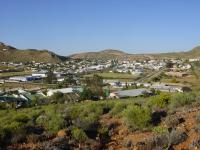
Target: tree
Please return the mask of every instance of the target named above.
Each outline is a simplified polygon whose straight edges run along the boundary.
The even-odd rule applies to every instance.
[[[173,68],[173,63],[170,61],[169,60],[166,64],[166,68]]]
[[[76,79],[75,81],[72,74],[68,74],[64,81],[64,84],[69,85],[76,85]]]
[[[94,96],[103,96],[103,79],[102,77],[95,74],[94,74],[92,78],[88,78],[88,76],[85,80],[85,83],[88,89],[90,89],[90,90]]]
[[[54,73],[52,72],[54,71],[49,70],[47,73],[47,77],[45,78],[45,82],[49,84],[52,84],[56,79],[56,77]]]
[[[91,99],[92,95],[93,95],[92,91],[88,88],[84,87],[82,92],[80,94],[80,99],[83,100]]]

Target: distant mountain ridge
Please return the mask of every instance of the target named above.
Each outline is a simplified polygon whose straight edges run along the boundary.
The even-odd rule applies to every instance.
[[[147,54],[129,54],[119,50],[108,49],[97,52],[87,52],[74,54],[68,57],[70,57],[74,59],[81,59],[85,58],[94,59],[99,59],[99,58],[103,59],[107,59],[111,58],[116,59],[127,59],[131,60],[140,59],[159,59],[176,58],[182,58],[184,59],[195,58],[199,57],[200,59],[200,46],[198,46],[189,51],[183,52],[175,52],[165,53]]]
[[[70,57],[74,59],[85,59],[83,58],[94,59],[121,59],[121,60],[123,59],[127,60],[125,59],[141,59],[148,58],[151,56],[140,54],[129,54],[119,50],[109,49],[105,49],[107,50],[103,50],[98,52],[87,52],[74,54],[68,57]]]
[[[0,43],[0,61],[3,62],[29,62],[33,61],[38,62],[43,62],[56,63],[65,61],[71,59],[105,59],[103,60],[111,59],[128,60],[149,59],[156,59],[177,58],[186,58],[186,59],[199,57],[200,59],[200,46],[198,46],[189,51],[185,52],[177,52],[167,53],[147,54],[129,54],[120,50],[108,49],[103,50],[98,52],[88,52],[78,53],[68,56],[61,56],[54,53],[48,50],[41,50],[33,49],[21,50],[11,46],[5,44],[1,42]]]

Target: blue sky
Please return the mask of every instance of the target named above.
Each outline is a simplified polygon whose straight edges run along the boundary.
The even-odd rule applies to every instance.
[[[69,55],[77,52],[90,51],[96,51],[109,48],[118,49],[131,53],[151,53],[188,50],[200,44],[200,21],[199,17],[200,13],[200,0],[0,0],[0,41],[22,49],[31,48],[44,49],[48,49],[62,55]]]

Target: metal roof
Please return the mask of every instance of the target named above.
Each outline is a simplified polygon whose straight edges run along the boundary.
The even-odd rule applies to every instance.
[[[121,91],[118,91],[117,94],[119,97],[135,97],[141,95],[145,92],[151,93],[148,89],[142,88],[138,89],[134,89]]]

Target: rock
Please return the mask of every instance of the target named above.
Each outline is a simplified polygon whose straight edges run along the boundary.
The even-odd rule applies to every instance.
[[[172,131],[170,134],[170,141],[171,145],[178,145],[180,143],[184,142],[188,137],[188,136],[185,132],[181,131],[173,130]]]
[[[40,145],[38,149],[49,150],[71,150],[72,148],[68,143],[68,142],[65,138],[59,137],[57,137],[52,140],[53,141],[44,142]]]
[[[127,148],[131,148],[133,145],[133,141],[130,139],[125,139],[123,142],[123,146]]]
[[[151,150],[149,149],[159,150],[166,149],[168,146],[169,141],[168,137],[168,133],[164,134],[162,134],[150,137],[149,138],[144,140],[145,141],[141,141],[137,143],[136,144],[135,146],[137,150]]]
[[[176,116],[170,116],[165,119],[165,123],[168,128],[174,128],[181,123],[183,123],[185,121],[184,118]]]
[[[198,149],[200,148],[200,138],[196,138],[198,139],[193,139],[192,143],[190,144],[188,148],[189,150]]]
[[[60,137],[65,137],[69,136],[69,131],[67,129],[63,129],[63,130],[58,131],[57,136]]]

